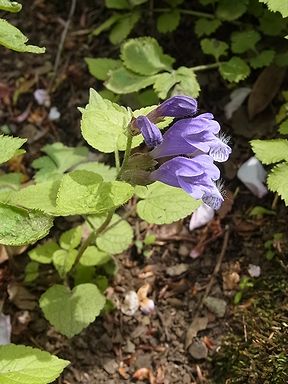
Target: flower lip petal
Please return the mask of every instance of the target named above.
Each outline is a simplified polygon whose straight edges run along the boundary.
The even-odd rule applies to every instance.
[[[162,134],[158,127],[153,123],[145,116],[140,116],[136,118],[136,124],[137,126],[140,130],[144,138],[145,142],[148,147],[152,148],[162,143],[163,139]]]

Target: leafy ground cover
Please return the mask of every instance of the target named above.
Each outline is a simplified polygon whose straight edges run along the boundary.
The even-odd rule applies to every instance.
[[[37,261],[37,255],[31,256],[32,248],[13,249],[1,248],[0,265],[1,302],[6,313],[12,316],[12,342],[43,349],[72,362],[58,381],[65,384],[144,382],[157,383],[255,383],[262,382],[287,383],[287,254],[288,246],[286,238],[287,208],[270,193],[261,199],[253,195],[236,177],[238,167],[252,155],[249,139],[275,138],[275,115],[286,100],[280,91],[286,89],[285,72],[274,67],[268,67],[269,74],[260,83],[261,70],[252,74],[243,85],[251,88],[258,80],[258,87],[249,99],[250,119],[245,102],[228,120],[224,113],[224,107],[229,102],[230,89],[217,70],[201,72],[198,77],[201,88],[199,103],[201,110],[213,112],[233,141],[233,153],[231,158],[222,168],[227,194],[225,204],[217,216],[206,227],[190,232],[188,219],[169,225],[152,225],[135,218],[135,200],[121,210],[136,233],[133,245],[124,253],[117,256],[109,268],[99,265],[98,287],[102,285],[116,310],[106,312],[81,333],[70,340],[60,335],[44,318],[37,304],[39,298],[52,284],[60,283],[49,263],[44,265],[36,284],[31,284],[33,274],[38,273],[33,263],[27,272],[28,253],[33,261]],[[90,76],[84,57],[119,57],[106,35],[91,37],[90,32],[110,15],[99,1],[96,8],[94,1],[78,2],[64,46],[61,62],[57,69],[57,77],[50,77],[59,46],[59,40],[69,9],[68,4],[38,0],[22,11],[22,16],[11,20],[30,36],[30,40],[47,47],[43,57],[17,54],[3,50],[1,85],[2,105],[0,115],[2,132],[27,138],[27,154],[7,163],[6,170],[24,173],[27,182],[35,174],[39,180],[48,170],[52,180],[65,170],[60,162],[51,166],[51,144],[61,141],[64,145],[79,147],[76,157],[84,160],[87,155],[80,133],[80,114],[76,108],[88,104],[88,87],[101,88],[103,83]],[[182,14],[182,24],[172,36],[160,35],[153,22],[140,21],[132,37],[154,34],[168,54],[176,58],[175,69],[184,65],[191,67],[208,61],[199,44],[192,47],[186,41],[193,19]],[[58,218],[51,236],[58,253],[54,264],[60,275],[57,262],[65,252],[72,252],[78,245],[68,250],[61,233],[82,223],[72,216],[67,219]],[[153,300],[157,309],[144,306],[131,317],[125,306],[126,294],[140,289],[144,299]],[[33,94],[35,89],[50,89],[51,105],[59,109],[60,117],[56,120],[49,118],[49,108],[37,103]],[[135,95],[123,95],[122,100],[133,107],[139,102]],[[250,265],[261,266],[260,276],[255,278]],[[108,250],[118,244],[105,243],[105,236],[98,239]],[[68,337],[78,333],[79,329],[64,329]],[[101,154],[107,164],[114,165],[111,156]],[[274,101],[263,91],[274,88]],[[47,307],[43,295],[40,305],[45,314]],[[122,239],[126,230],[122,228],[116,239]],[[43,152],[48,156],[42,163],[38,159]],[[62,290],[55,295],[59,298],[68,294]],[[55,324],[56,329],[62,331],[60,319]],[[79,273],[78,280],[85,282],[86,277]],[[27,287],[22,283],[24,267]],[[109,178],[108,167],[101,171]],[[89,268],[89,253],[84,260]],[[7,261],[7,252],[15,256]],[[267,107],[258,109],[259,103]],[[64,149],[58,144],[57,150]]]

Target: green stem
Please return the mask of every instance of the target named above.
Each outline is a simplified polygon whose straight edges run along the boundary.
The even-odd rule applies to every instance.
[[[215,15],[207,13],[201,12],[196,11],[192,10],[181,9],[177,8],[180,13],[194,16],[199,17],[207,18],[212,19],[216,18],[215,17]],[[169,8],[154,8],[154,12],[161,12],[159,13],[166,12],[171,12],[171,9]]]
[[[195,72],[207,70],[219,67],[222,63],[223,62],[219,62],[211,64],[197,66],[193,67],[191,67],[189,68]]]
[[[127,165],[131,151],[132,145],[132,141],[133,137],[132,137],[131,133],[128,133],[127,140],[126,148],[123,161],[120,169],[118,173],[117,178],[119,180],[121,176]]]
[[[114,152],[115,160],[115,164],[117,172],[118,173],[120,169],[120,161],[118,148],[115,148]]]

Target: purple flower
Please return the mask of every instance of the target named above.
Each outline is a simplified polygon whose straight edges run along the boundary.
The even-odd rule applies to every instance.
[[[173,96],[162,103],[154,110],[147,115],[150,120],[156,123],[158,119],[165,116],[178,118],[191,116],[195,114],[197,110],[197,101],[191,97],[185,96]]]
[[[140,130],[144,138],[145,142],[148,147],[152,148],[159,145],[162,141],[163,139],[162,134],[158,127],[154,124],[145,116],[140,116],[138,117],[137,117],[135,122],[134,125],[137,126]]]
[[[167,161],[150,174],[150,178],[155,181],[157,180],[169,185],[182,188],[183,190],[196,199],[202,199],[207,205],[216,210],[219,209],[224,200],[215,183],[220,177],[220,172],[216,165],[213,163],[213,159],[208,155],[200,155],[190,159],[179,156]]]
[[[181,155],[195,155],[201,153],[208,153],[215,161],[222,162],[227,160],[231,151],[231,149],[224,140],[216,136],[220,130],[220,126],[218,122],[213,119],[213,115],[209,113],[205,113],[193,118],[182,119],[178,121],[164,134],[162,143],[154,148],[150,153],[153,158],[157,158]]]

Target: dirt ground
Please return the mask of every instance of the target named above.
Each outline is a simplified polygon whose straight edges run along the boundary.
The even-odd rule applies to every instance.
[[[118,272],[110,282],[106,293],[117,308],[99,318],[79,335],[69,340],[55,332],[44,318],[38,307],[31,309],[7,304],[7,310],[12,316],[12,341],[40,347],[72,362],[57,383],[68,384],[92,384],[149,383],[153,384],[228,383],[271,383],[271,371],[265,377],[249,374],[259,368],[252,362],[260,356],[246,348],[256,344],[269,354],[269,343],[281,330],[282,340],[287,340],[288,305],[287,298],[287,285],[273,291],[279,281],[287,281],[287,209],[279,199],[276,203],[271,193],[261,199],[252,195],[236,177],[237,168],[252,155],[249,143],[250,138],[272,137],[275,112],[281,103],[278,99],[251,122],[243,105],[228,122],[225,118],[222,107],[228,102],[230,91],[214,70],[199,75],[202,90],[199,102],[201,111],[211,111],[231,138],[233,150],[232,158],[221,168],[227,196],[224,206],[212,222],[203,228],[189,232],[189,219],[170,225],[149,226],[132,216],[129,220],[136,230],[136,240],[142,240],[148,232],[156,235],[156,242],[151,248],[150,257],[144,257],[134,244],[129,251],[116,257]],[[108,16],[100,1],[79,1],[65,42],[56,78],[50,79],[61,36],[69,10],[69,2],[30,0],[25,2],[22,13],[8,17],[30,37],[31,43],[46,46],[48,52],[43,55],[17,54],[1,48],[1,72],[0,85],[5,97],[0,110],[0,126],[8,125],[11,133],[28,138],[27,153],[20,167],[29,180],[32,176],[31,161],[38,157],[42,146],[57,141],[73,146],[84,145],[80,132],[80,115],[76,107],[87,104],[89,86],[100,90],[101,84],[88,73],[84,57],[117,56],[117,49],[110,44],[106,36],[91,37],[90,31]],[[183,37],[191,26],[191,19],[185,19],[182,27],[172,37],[160,37],[164,50],[177,58],[177,65],[193,66],[204,60],[200,51],[191,49],[184,41]],[[139,310],[132,316],[124,315],[119,308],[127,291],[136,291],[146,284],[150,285],[149,296],[155,302],[155,308],[148,316]],[[48,121],[46,108],[37,105],[33,97],[34,89],[50,87],[52,104],[59,109],[61,116],[57,122]],[[254,279],[254,286],[244,291],[240,305],[233,304],[233,297],[239,289],[239,278],[248,275],[249,264],[261,266],[261,276]],[[0,265],[0,281],[3,294],[8,283],[22,278],[18,268],[12,270],[6,262]],[[261,328],[254,332],[255,326],[249,320],[260,321],[263,315],[254,308],[268,308],[271,322],[266,324],[260,342]],[[275,255],[272,261],[266,260],[264,243],[274,238],[274,233],[284,233],[284,238],[271,244]],[[270,209],[273,204],[275,216],[252,217],[248,214],[254,206],[263,206]],[[231,356],[241,356],[241,351],[246,353],[246,370],[241,370]],[[69,223],[59,218],[56,222],[55,237],[64,228],[69,228]],[[42,286],[32,287],[31,292],[38,298],[50,281],[45,281]],[[137,31],[142,35],[152,33],[148,24],[142,21]],[[282,347],[279,340],[276,355],[287,352],[287,345]],[[27,260],[24,252],[16,262],[23,266]],[[287,383],[284,373],[275,383]],[[257,299],[262,295],[267,298],[264,304]],[[247,84],[251,86],[255,79],[250,78]],[[13,104],[11,98],[16,93],[17,97]],[[260,285],[269,278],[269,285]]]

